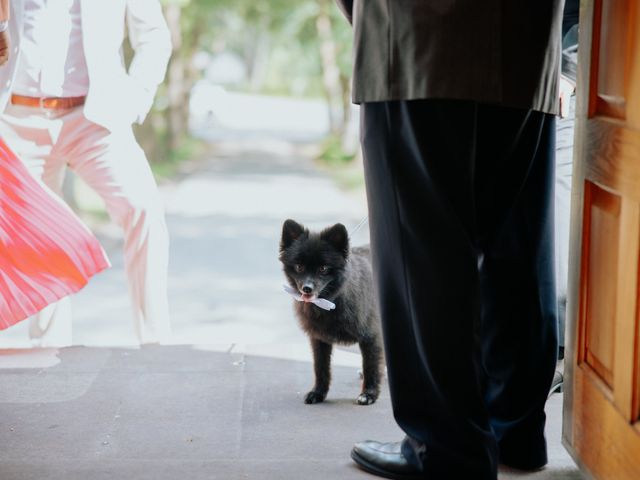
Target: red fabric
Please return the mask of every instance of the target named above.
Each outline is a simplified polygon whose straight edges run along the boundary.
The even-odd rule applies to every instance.
[[[31,176],[21,162],[0,139],[0,330],[5,329],[65,296],[76,292],[86,285],[90,277],[110,266],[106,255],[97,240],[66,205],[52,195]]]

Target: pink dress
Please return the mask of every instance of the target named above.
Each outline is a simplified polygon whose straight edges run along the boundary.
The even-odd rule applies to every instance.
[[[29,173],[21,162],[0,139],[0,330],[5,329],[35,313],[52,303],[81,289],[91,277],[109,266],[108,258],[97,240],[72,212],[69,208],[42,187]]]

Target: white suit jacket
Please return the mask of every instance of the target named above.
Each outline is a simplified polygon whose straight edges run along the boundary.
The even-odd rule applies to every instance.
[[[141,123],[151,108],[158,85],[163,81],[168,61],[172,50],[170,34],[158,0],[80,0],[84,51],[89,77],[89,89],[84,109],[85,116],[90,120],[111,130],[130,126],[135,121]],[[9,28],[12,44],[9,62],[0,69],[0,111],[4,111],[10,96],[20,54],[20,44],[23,26],[22,17],[22,0],[12,0]],[[122,53],[125,23],[128,27],[130,41],[135,52],[128,73],[125,68]]]

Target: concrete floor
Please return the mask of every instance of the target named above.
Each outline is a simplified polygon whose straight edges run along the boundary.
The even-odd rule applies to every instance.
[[[339,350],[334,357],[334,382],[326,404],[306,406],[301,401],[313,378],[307,345],[252,346],[237,345],[145,347],[141,349],[115,348],[84,348],[12,350],[0,351],[0,478],[4,480],[169,479],[305,479],[312,480],[373,478],[355,468],[348,456],[353,442],[364,439],[398,440],[402,436],[393,420],[386,386],[378,403],[365,408],[352,403],[359,390],[358,354]],[[528,476],[502,472],[499,479],[565,480],[582,478],[560,443],[561,395],[556,395],[548,402],[550,461],[548,469]]]

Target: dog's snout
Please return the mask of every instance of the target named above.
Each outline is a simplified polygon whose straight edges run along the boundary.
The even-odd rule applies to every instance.
[[[304,285],[302,288],[303,293],[308,294],[312,293],[313,289],[312,286],[308,285]]]

